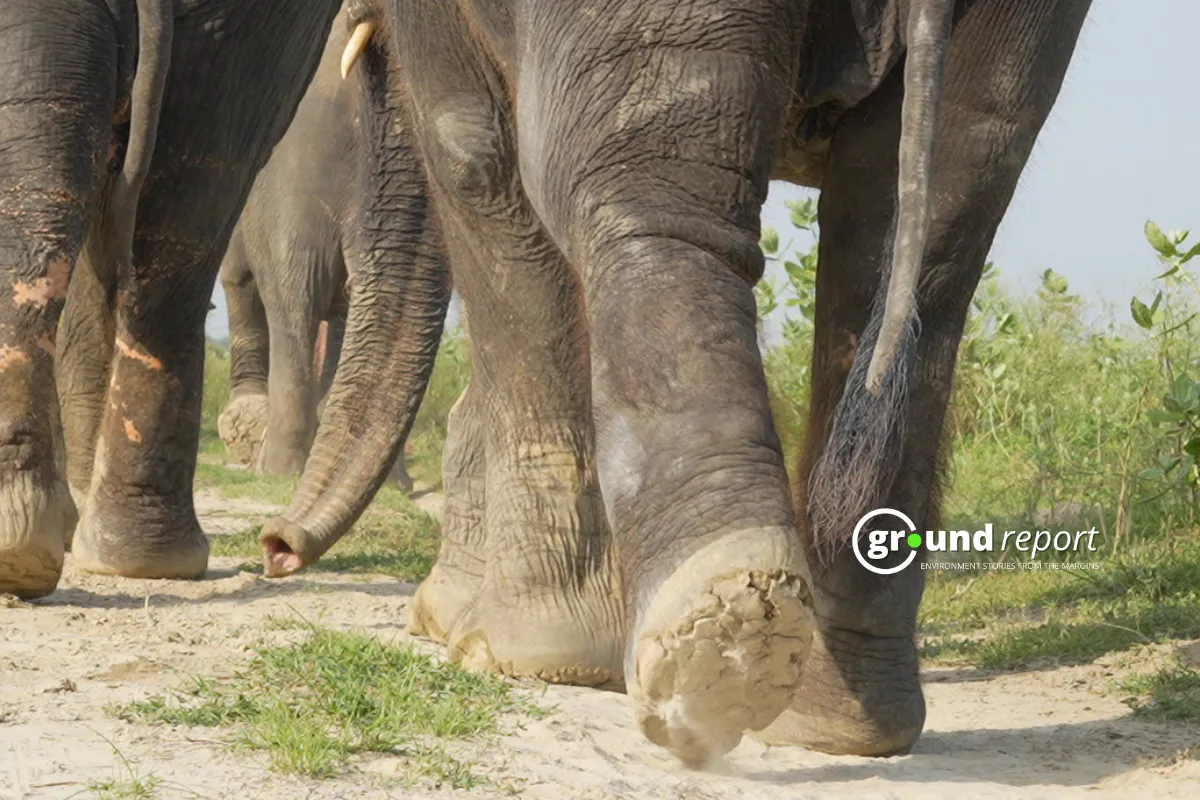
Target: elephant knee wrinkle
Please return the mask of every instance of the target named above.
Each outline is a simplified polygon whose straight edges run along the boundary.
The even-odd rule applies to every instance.
[[[484,202],[501,195],[510,183],[513,168],[505,154],[505,133],[490,112],[490,106],[476,107],[479,102],[472,97],[470,107],[461,102],[435,116],[433,124],[438,157],[431,162],[435,172],[452,192],[468,202]]]

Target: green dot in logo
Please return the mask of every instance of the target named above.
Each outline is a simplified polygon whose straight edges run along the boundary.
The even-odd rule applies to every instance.
[[[912,533],[908,535],[907,540],[908,545],[914,550],[920,547],[922,540],[921,534],[916,533]]]

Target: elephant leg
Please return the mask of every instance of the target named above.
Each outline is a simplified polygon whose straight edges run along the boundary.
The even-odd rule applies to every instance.
[[[267,383],[269,368],[269,328],[265,309],[248,256],[240,224],[233,233],[220,270],[220,277],[228,310],[230,337],[230,384],[229,399],[218,420],[218,431],[231,459],[236,463],[250,465],[256,460],[268,419]]]
[[[131,271],[117,298],[115,348],[107,400],[99,431],[91,486],[72,549],[78,567],[87,571],[150,578],[193,578],[204,574],[209,549],[194,512],[192,490],[198,446],[205,348],[204,324],[222,256],[253,179],[283,133],[315,68],[338,4],[314,4],[306,0],[282,0],[257,4],[220,3],[189,6],[176,14],[171,67],[163,102],[154,157],[140,197]],[[261,47],[261,32],[270,30],[274,47]],[[212,37],[218,26],[225,35]]]
[[[105,245],[105,237],[98,232],[105,229],[107,208],[101,208],[99,218],[93,224],[71,279],[66,305],[59,324],[55,370],[64,438],[67,450],[67,474],[70,490],[77,507],[81,512],[90,485],[97,433],[104,406],[115,326],[113,304],[117,287],[116,258]]]
[[[462,469],[466,493],[456,498],[465,517],[451,523],[452,536],[470,549],[457,564],[473,571],[483,567],[473,599],[432,586],[423,596],[417,619],[448,633],[449,658],[472,668],[588,685],[610,684],[620,679],[622,618],[608,529],[596,475],[583,319],[575,311],[582,301],[578,279],[538,222],[517,176],[514,135],[505,99],[491,92],[504,83],[478,58],[454,4],[423,4],[398,36],[405,64],[417,113],[416,135],[427,163],[431,190],[444,227],[455,280],[471,319],[473,376],[470,392],[454,422],[466,427],[446,454],[452,470]],[[425,28],[458,32],[453,43],[433,49],[407,38]],[[479,472],[483,472],[482,536],[473,534]],[[475,436],[482,436],[485,459],[478,463]]]
[[[486,401],[473,380],[449,411],[447,422],[447,436],[443,451],[442,470],[445,499],[440,547],[437,559],[430,573],[421,584],[414,598],[410,626],[411,632],[445,643],[456,623],[475,600],[484,577],[485,557]]]
[[[720,15],[707,14],[713,4],[646,3],[618,0],[598,16],[572,4],[533,4],[524,22],[523,45],[517,94],[522,179],[539,214],[582,278],[585,296],[570,314],[586,313],[600,482],[620,559],[630,634],[625,647],[625,679],[642,732],[689,764],[702,764],[736,747],[746,729],[763,729],[787,708],[811,639],[813,618],[802,554],[779,441],[774,432],[756,331],[756,309],[752,289],[765,267],[758,243],[759,215],[795,75],[801,3],[722,2]],[[480,323],[479,306],[469,308],[474,332]]]
[[[107,150],[112,140],[118,48],[113,21],[102,5],[47,0],[41,3],[6,3],[0,6],[0,284],[0,448],[0,592],[31,599],[54,591],[61,573],[65,545],[76,524],[76,510],[66,482],[66,458],[54,372],[56,335],[72,270],[84,242],[91,210],[103,184]]]
[[[302,472],[316,431],[319,376],[314,363],[314,352],[321,321],[312,300],[312,286],[307,283],[299,287],[291,286],[292,296],[286,296],[284,291],[269,291],[264,298],[270,323],[270,370],[268,378],[269,420],[255,469],[266,475],[297,475]],[[303,254],[298,260],[303,265],[319,257],[315,254]],[[299,273],[307,276],[312,270],[302,265]],[[272,279],[282,284],[283,276],[276,274]],[[274,265],[277,270],[291,265]]]
[[[1061,85],[1088,3],[1075,0],[1016,5],[1000,0],[975,2],[957,23],[950,46],[942,126],[933,172],[931,224],[917,296],[920,331],[895,479],[871,508],[840,507],[842,518],[825,530],[811,512],[822,484],[807,481],[829,444],[827,435],[843,392],[862,391],[860,368],[872,355],[865,329],[875,295],[895,205],[896,166],[902,87],[897,73],[866,104],[849,114],[833,139],[820,202],[821,235],[809,434],[800,466],[797,503],[810,523],[803,531],[813,575],[818,632],[791,709],[760,735],[769,744],[799,744],[826,752],[881,756],[907,752],[921,734],[925,713],[914,635],[925,575],[917,561],[899,573],[883,576],[868,572],[858,562],[847,540],[860,517],[877,506],[902,510],[920,531],[937,528],[939,447],[962,328],[985,258],[1038,134]],[[1036,31],[1030,35],[994,40],[1001,30]],[[1027,14],[1042,21],[1025,26]]]

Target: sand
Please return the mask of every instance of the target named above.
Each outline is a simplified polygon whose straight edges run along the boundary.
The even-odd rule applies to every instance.
[[[391,641],[407,641],[406,624],[414,585],[387,578],[312,572],[273,582],[237,568],[243,559],[214,559],[205,581],[144,581],[81,575],[68,566],[58,592],[33,604],[0,597],[0,798],[95,797],[88,784],[123,774],[122,757],[140,774],[161,778],[157,798],[428,798],[457,796],[546,798],[550,800],[585,798],[919,798],[1200,797],[1200,761],[1175,757],[1182,749],[1200,746],[1200,726],[1136,720],[1118,696],[1106,690],[1120,666],[1112,659],[1090,665],[1020,673],[989,674],[967,669],[928,668],[924,674],[929,712],[925,734],[910,755],[886,759],[834,757],[787,747],[767,747],[748,738],[713,771],[689,772],[640,736],[623,694],[550,686],[537,702],[556,707],[545,719],[515,721],[494,740],[464,745],[460,752],[491,779],[491,785],[464,791],[402,782],[404,762],[391,756],[364,760],[338,779],[314,780],[270,772],[265,755],[230,748],[228,730],[132,724],[110,716],[105,707],[183,685],[189,675],[228,675],[251,657],[254,645],[283,634],[269,620],[301,615],[328,628],[365,630]],[[276,509],[206,493],[197,498],[203,526],[211,533],[232,533]],[[1200,644],[1185,644],[1200,661]],[[436,511],[437,497],[421,503]]]

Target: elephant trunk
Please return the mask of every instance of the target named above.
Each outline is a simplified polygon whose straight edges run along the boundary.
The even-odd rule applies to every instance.
[[[267,522],[261,535],[266,575],[274,577],[293,573],[318,559],[353,525],[385,481],[407,438],[430,378],[449,303],[450,286],[439,233],[429,204],[423,169],[407,133],[412,130],[393,84],[385,46],[367,46],[359,61],[367,107],[361,117],[358,252],[362,255],[352,274],[349,312],[341,359],[326,401],[321,423],[297,491],[286,514]]]

